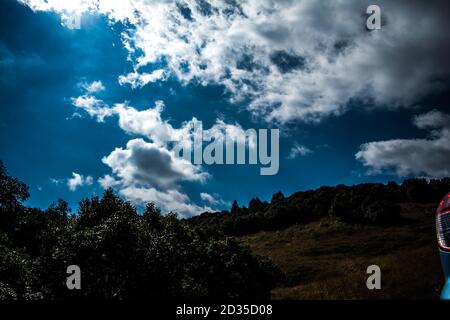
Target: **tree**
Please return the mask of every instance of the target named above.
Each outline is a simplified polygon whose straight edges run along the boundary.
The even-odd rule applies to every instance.
[[[28,188],[25,184],[14,178],[9,177],[6,170],[4,166],[2,161],[0,161],[0,208],[15,208],[20,206],[22,201],[24,201],[29,197]]]
[[[261,209],[263,204],[261,200],[257,197],[256,198],[252,198],[249,203],[249,207],[250,211],[251,211],[255,212],[260,210]]]
[[[186,299],[269,298],[271,285],[279,278],[279,271],[271,262],[253,255],[248,249],[212,228],[206,232],[187,221],[178,219],[176,213],[161,214],[160,209],[153,203],[149,203],[141,216],[131,203],[114,194],[112,189],[107,189],[101,197],[95,196],[81,201],[76,214],[70,215],[68,203],[60,199],[46,210],[26,207],[20,203],[27,195],[25,185],[8,176],[3,166],[1,172],[2,213],[0,217],[0,299],[40,299],[51,300],[74,299],[116,300],[139,299]],[[66,270],[69,265],[79,265],[82,275],[82,290],[67,290],[65,284]],[[6,222],[4,213],[11,213],[11,218]]]
[[[271,204],[274,204],[285,199],[284,194],[280,191],[278,192],[273,195],[271,200]]]
[[[240,209],[238,204],[236,199],[235,201],[234,199],[231,209],[231,214],[233,215],[237,215]]]

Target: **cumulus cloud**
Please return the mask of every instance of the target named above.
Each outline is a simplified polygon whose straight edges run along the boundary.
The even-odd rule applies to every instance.
[[[84,94],[78,97],[72,97],[72,104],[76,107],[82,109],[99,122],[103,122],[106,117],[118,116],[118,123],[121,129],[130,134],[135,134],[144,136],[150,139],[155,143],[159,145],[166,145],[171,141],[179,141],[189,136],[189,131],[192,126],[192,121],[188,122],[180,128],[176,129],[165,120],[163,120],[161,114],[164,108],[164,101],[156,101],[154,107],[143,110],[139,110],[125,103],[118,103],[111,107],[107,105],[104,101],[93,96]]]
[[[73,172],[72,173],[72,178],[67,179],[67,185],[71,191],[76,191],[77,188],[86,185],[92,185],[93,183],[93,178],[92,176],[88,176],[84,177],[83,175]]]
[[[106,117],[117,116],[119,127],[127,133],[147,138],[150,142],[140,138],[130,140],[124,148],[117,148],[101,160],[112,170],[112,175],[106,175],[98,179],[99,184],[104,188],[112,187],[117,189],[122,195],[135,202],[154,201],[164,209],[168,211],[176,211],[184,216],[196,214],[212,209],[206,206],[199,206],[192,202],[187,195],[182,193],[181,182],[190,182],[203,183],[210,175],[199,165],[195,165],[175,154],[175,150],[171,149],[174,143],[185,146],[189,151],[192,147],[192,142],[196,133],[193,128],[200,123],[196,118],[184,122],[180,127],[176,128],[167,121],[163,119],[161,114],[164,109],[164,103],[158,100],[152,108],[139,110],[125,103],[118,103],[110,107],[104,102],[90,95],[84,95],[72,99],[74,105],[84,110],[99,122],[103,122]],[[237,144],[245,144],[246,148],[253,149],[257,147],[256,135],[248,135],[248,132],[237,123],[230,124],[218,118],[210,128],[202,128],[204,139],[208,141],[221,135],[226,135],[235,140]],[[214,203],[218,205],[228,205],[223,201],[219,199]]]
[[[274,120],[285,122],[295,120],[317,121],[328,115],[338,115],[348,110],[350,101],[370,102],[371,106],[389,107],[408,106],[427,94],[447,86],[441,80],[450,74],[449,47],[449,20],[446,14],[449,1],[376,1],[381,8],[383,25],[381,30],[370,32],[365,30],[365,11],[371,1],[297,1],[293,0],[201,1],[196,0],[174,1],[126,0],[121,1],[95,0],[62,1],[20,0],[34,10],[54,11],[60,13],[72,10],[103,14],[113,22],[124,22],[127,27],[122,34],[124,46],[129,52],[135,71],[118,79],[137,87],[156,80],[162,81],[169,76],[177,77],[182,83],[219,84],[224,86],[234,102],[249,99],[249,110],[269,121]],[[142,67],[158,68],[157,74],[144,71]],[[165,64],[162,72],[161,61]]]
[[[120,184],[120,182],[110,175],[106,175],[98,179],[98,183],[105,189],[111,188],[116,186]]]
[[[107,175],[100,179],[99,182],[104,188],[113,187],[118,188],[119,192],[128,199],[136,203],[154,202],[161,206],[163,210],[176,212],[185,217],[191,216],[206,211],[211,210],[211,208],[206,206],[201,207],[192,202],[188,196],[181,191],[180,183],[186,181],[202,183],[210,176],[198,166],[194,165],[187,161],[178,157],[171,151],[155,143],[147,142],[142,139],[133,139],[128,142],[125,148],[117,148],[107,156],[101,160],[112,169],[113,176]]]
[[[126,148],[117,148],[107,156],[101,160],[112,169],[113,173],[117,175],[121,179],[123,184],[129,185],[138,183],[140,184],[157,186],[166,188],[172,186],[176,183],[182,181],[193,181],[204,182],[208,175],[207,173],[201,172],[200,168],[185,160],[176,156],[170,151],[153,143],[146,142],[142,139],[133,139],[128,142]]]
[[[121,129],[130,134],[139,135],[149,138],[154,143],[160,146],[168,147],[169,143],[174,142],[187,145],[189,149],[195,133],[193,128],[201,122],[194,117],[190,120],[184,122],[178,129],[171,125],[168,121],[163,119],[161,114],[165,107],[163,101],[156,101],[154,107],[143,110],[139,110],[125,103],[118,103],[110,107],[103,101],[91,96],[83,95],[72,99],[73,104],[77,107],[85,110],[91,116],[95,118],[102,123],[106,117],[114,116],[118,116],[118,124]],[[239,144],[246,144],[246,147],[253,149],[257,147],[256,135],[251,135],[238,123],[227,123],[221,119],[216,119],[216,122],[209,128],[202,128],[202,133],[205,140],[210,140],[219,136],[224,135],[233,139]]]
[[[418,176],[423,175],[438,178],[450,176],[450,146],[448,142],[450,138],[450,115],[434,110],[427,113],[416,116],[413,122],[418,128],[430,130],[430,137],[422,139],[399,139],[383,141],[371,142],[364,144],[360,147],[360,151],[356,155],[356,159],[362,162],[364,166],[368,167],[372,173],[388,172],[393,170],[398,176],[402,177],[412,175]]]
[[[297,143],[295,143],[292,148],[291,148],[288,156],[286,157],[289,159],[295,159],[300,156],[304,156],[313,152],[308,148],[304,146]]]
[[[179,130],[175,129],[171,124],[164,120],[162,118],[161,114],[164,108],[164,103],[161,101],[157,101],[154,107],[143,110],[140,111],[133,107],[125,104],[116,104],[111,111],[119,117],[119,127],[128,133],[142,135],[150,138],[151,140],[159,145],[164,145],[171,141],[176,141],[182,138],[183,134],[187,134],[186,130],[181,129]]]

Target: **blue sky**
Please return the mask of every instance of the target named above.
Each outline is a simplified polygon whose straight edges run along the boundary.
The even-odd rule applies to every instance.
[[[448,59],[448,20],[441,16],[441,1],[427,7],[428,16],[422,16],[423,8],[415,3],[408,7],[400,2],[394,5],[381,3],[388,21],[377,34],[364,30],[364,5],[354,3],[334,6],[286,1],[277,5],[270,1],[250,1],[241,7],[216,1],[209,7],[203,1],[167,2],[124,1],[116,7],[90,7],[90,1],[80,1],[79,6],[67,8],[35,1],[10,1],[0,2],[0,157],[12,174],[30,185],[30,205],[46,208],[53,200],[64,198],[75,208],[78,201],[93,194],[101,194],[106,184],[98,182],[107,175],[115,191],[139,205],[152,199],[166,210],[176,210],[185,217],[209,209],[225,209],[235,199],[245,205],[254,196],[267,200],[279,190],[286,194],[327,185],[396,181],[412,176],[441,177],[450,175],[450,150],[446,142],[450,131],[448,78],[450,70]],[[127,144],[130,140],[143,139],[143,143],[138,146],[159,156],[167,153],[166,146],[156,141],[158,132],[179,130],[194,117],[202,121],[205,129],[221,123],[236,128],[280,128],[280,170],[275,176],[260,176],[258,166],[244,165],[188,167],[189,172],[176,171],[167,182],[150,160],[144,167],[136,167],[135,154]],[[80,29],[71,29],[61,23],[61,16],[79,12],[81,19]],[[413,22],[422,27],[414,36],[403,32]],[[133,127],[140,118],[144,124],[154,121],[149,130]],[[294,11],[296,15],[282,21],[275,15],[278,9],[280,16]],[[355,18],[332,21],[337,12]],[[290,157],[294,146],[309,151]],[[106,110],[116,110],[102,120],[98,115]],[[156,113],[156,101],[162,101],[164,107]],[[175,18],[154,23],[166,14]],[[150,121],[143,111],[153,109]],[[305,32],[296,32],[296,26],[301,23]],[[124,162],[118,158],[126,154],[130,157]],[[155,76],[144,85],[145,76]],[[280,61],[280,51],[287,59]]]

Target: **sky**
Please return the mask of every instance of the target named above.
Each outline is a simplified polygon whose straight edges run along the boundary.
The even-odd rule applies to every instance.
[[[397,181],[412,177],[440,178],[450,176],[450,105],[449,88],[450,62],[449,1],[373,1],[249,0],[245,1],[199,0],[174,1],[162,0],[77,0],[71,1],[7,0],[0,2],[0,155],[10,174],[29,184],[31,196],[27,204],[45,209],[58,198],[66,199],[74,210],[81,199],[102,193],[108,186],[140,208],[148,201],[155,201],[165,212],[174,211],[184,218],[207,211],[228,209],[235,198],[243,206],[254,196],[269,201],[273,193],[281,190],[285,195],[326,185]],[[172,141],[188,141],[193,136],[189,126],[200,120],[206,133],[241,133],[248,129],[280,129],[280,162],[278,174],[268,176],[260,175],[260,165],[198,165],[175,157],[170,147]],[[381,30],[366,30],[367,8],[372,3],[381,7]],[[68,18],[79,19],[79,26],[70,22]]]

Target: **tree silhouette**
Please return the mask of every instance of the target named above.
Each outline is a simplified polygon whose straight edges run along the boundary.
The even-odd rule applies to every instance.
[[[238,200],[234,200],[232,204],[231,210],[231,214],[233,215],[237,215],[240,209],[238,204],[237,201]]]
[[[283,276],[269,260],[252,255],[248,249],[231,238],[225,237],[218,232],[205,232],[187,221],[178,219],[176,213],[170,213],[164,216],[154,203],[147,204],[142,214],[138,213],[133,205],[114,194],[112,189],[106,190],[102,196],[82,200],[76,213],[71,216],[68,203],[60,199],[46,210],[27,208],[21,203],[28,195],[26,184],[8,176],[4,166],[0,166],[0,299],[95,299],[99,300],[134,299],[232,299],[236,298],[269,299],[271,286]],[[66,269],[70,265],[78,265],[82,273],[82,290],[68,290],[65,285]]]

